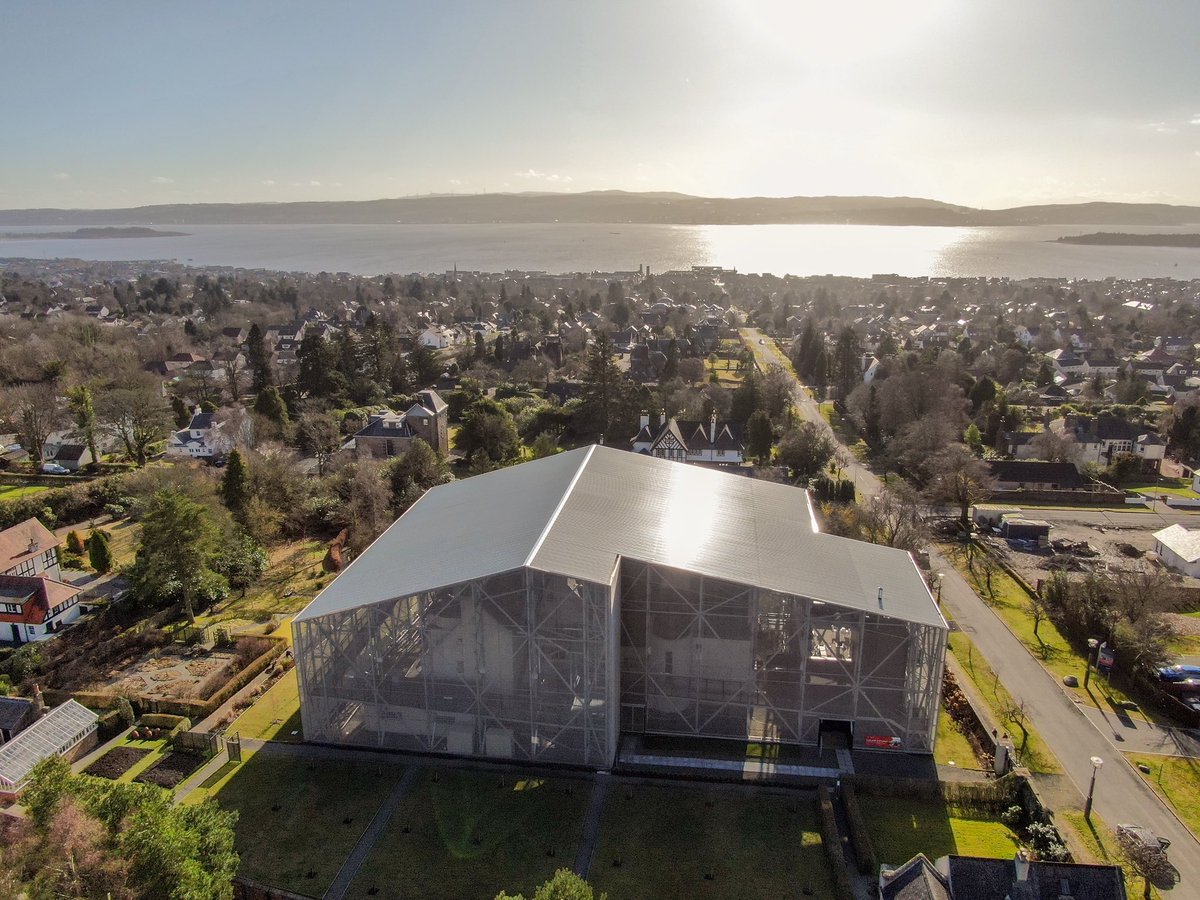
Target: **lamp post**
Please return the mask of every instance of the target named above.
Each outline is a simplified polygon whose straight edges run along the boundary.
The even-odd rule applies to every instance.
[[[1100,757],[1094,756],[1090,758],[1092,767],[1092,771],[1088,793],[1085,801],[1084,812],[1084,818],[1090,825],[1090,816],[1093,803],[1093,799],[1097,773],[1103,764],[1103,760]]]
[[[1094,638],[1089,638],[1087,642],[1088,648],[1088,653],[1085,662],[1085,676],[1083,686],[1085,692],[1088,690],[1093,654],[1097,653],[1100,641]]]

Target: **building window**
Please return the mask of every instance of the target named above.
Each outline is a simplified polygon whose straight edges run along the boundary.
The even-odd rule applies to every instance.
[[[58,561],[56,548],[52,548],[44,552],[42,562],[44,568],[50,568],[56,565]]]
[[[23,562],[5,574],[20,576],[28,576],[36,574],[36,559],[31,558]]]
[[[21,605],[15,604],[11,604],[5,603],[4,608],[5,612],[12,613],[20,613],[22,609]]]

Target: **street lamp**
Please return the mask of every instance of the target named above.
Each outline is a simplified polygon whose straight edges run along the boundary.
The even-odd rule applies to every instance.
[[[1083,685],[1085,692],[1088,690],[1093,654],[1098,652],[1100,641],[1095,638],[1089,638],[1087,642],[1088,648],[1088,653],[1085,662],[1085,677]]]
[[[1100,757],[1094,756],[1090,758],[1092,767],[1092,773],[1089,788],[1084,807],[1084,818],[1090,825],[1090,816],[1093,803],[1093,799],[1097,773],[1103,764],[1103,760]]]

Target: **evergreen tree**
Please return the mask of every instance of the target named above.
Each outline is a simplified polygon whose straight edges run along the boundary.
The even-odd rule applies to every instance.
[[[664,366],[661,379],[664,382],[674,379],[678,376],[679,353],[678,348],[677,339],[673,336],[669,342]]]
[[[499,334],[495,340],[494,355],[496,363],[502,365],[508,361],[508,354],[505,339],[503,334]]]
[[[177,599],[181,601],[190,624],[195,625],[194,601],[207,577],[216,577],[208,565],[216,540],[216,532],[206,509],[177,490],[161,490],[152,497],[143,516],[140,542],[131,578],[134,595],[144,603],[158,605]]]
[[[837,400],[844,403],[856,384],[861,380],[861,353],[856,335],[852,327],[846,326],[839,335],[834,351],[833,368]]]
[[[84,551],[84,545],[77,531],[73,530],[68,533],[66,540],[66,548],[69,553],[78,556],[82,555]]]
[[[171,395],[171,409],[174,419],[175,427],[179,429],[186,428],[191,420],[192,414],[183,399],[176,395]]]
[[[735,422],[747,423],[756,411],[762,410],[763,402],[760,386],[760,377],[756,372],[750,371],[733,393],[730,416]]]
[[[250,499],[251,493],[249,474],[241,453],[237,448],[233,448],[229,453],[220,488],[222,503],[236,516],[242,516]]]
[[[410,354],[408,361],[414,383],[413,386],[419,388],[426,387],[434,383],[443,371],[443,365],[439,360],[435,352],[430,348],[418,342]]]
[[[89,535],[87,542],[87,548],[90,566],[98,573],[103,574],[111,571],[114,562],[109,540],[107,533],[101,530],[93,530]]]
[[[95,439],[95,431],[97,418],[91,389],[84,384],[67,390],[67,399],[76,424],[83,432],[86,445],[93,460],[93,465],[101,462]]]
[[[881,412],[877,395],[877,389],[875,384],[871,384],[868,389],[867,400],[863,414],[864,437],[869,447],[873,450],[881,449],[882,438],[881,425]]]
[[[251,326],[246,343],[248,365],[251,371],[252,379],[252,390],[256,393],[261,393],[265,388],[274,383],[273,374],[271,368],[271,354],[265,343],[265,339],[262,330],[256,322]]]
[[[769,462],[772,450],[773,440],[772,424],[769,415],[762,409],[755,411],[749,418],[747,426],[747,439],[746,448],[749,456],[757,460],[762,464]]]
[[[583,403],[581,410],[584,420],[582,432],[593,435],[612,435],[614,426],[618,423],[618,412],[623,403],[627,382],[614,357],[612,344],[606,332],[597,328],[593,342],[587,347],[587,363],[582,385]]]
[[[254,410],[281,428],[285,427],[289,422],[289,416],[287,408],[278,388],[273,385],[268,385],[257,397]]]

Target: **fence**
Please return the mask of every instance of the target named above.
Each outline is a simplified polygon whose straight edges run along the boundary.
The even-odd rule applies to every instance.
[[[184,731],[175,736],[174,741],[176,747],[182,750],[188,750],[208,754],[217,754],[224,748],[224,738],[220,735],[206,732]]]
[[[858,795],[916,798],[944,803],[950,813],[966,817],[995,816],[1012,806],[1022,803],[1021,794],[1025,777],[1013,772],[1001,777],[975,782],[946,782],[923,779],[896,778],[859,774],[844,777],[843,782],[852,784]]]

